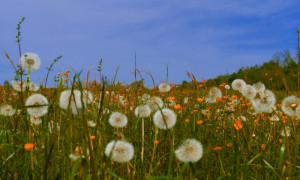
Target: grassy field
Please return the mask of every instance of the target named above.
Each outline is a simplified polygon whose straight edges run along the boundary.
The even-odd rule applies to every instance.
[[[262,84],[247,86],[243,80],[238,80],[230,84],[221,83],[214,87],[208,86],[205,79],[197,81],[190,72],[192,82],[186,87],[166,83],[154,84],[152,88],[144,88],[142,81],[136,81],[130,85],[124,85],[116,82],[116,78],[108,82],[104,77],[101,82],[89,81],[89,75],[80,75],[75,72],[65,71],[56,75],[54,86],[46,89],[48,74],[44,85],[36,85],[30,81],[30,72],[38,69],[38,56],[34,54],[20,54],[21,66],[14,65],[14,61],[5,53],[16,73],[17,80],[0,86],[1,105],[0,128],[0,179],[200,179],[300,179],[299,136],[299,130],[300,100],[288,93],[268,91],[273,87],[266,87]],[[59,56],[49,68],[49,73],[54,66]],[[135,70],[135,77],[139,76],[139,72]],[[101,72],[101,62],[97,73]]]

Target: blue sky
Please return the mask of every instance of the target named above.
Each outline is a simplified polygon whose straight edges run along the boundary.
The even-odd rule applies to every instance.
[[[73,69],[77,71],[83,70],[85,75],[91,63],[96,69],[100,58],[103,58],[103,72],[111,80],[119,64],[120,66],[117,78],[120,82],[129,83],[133,81],[135,77],[130,73],[134,71],[134,53],[137,52],[137,66],[139,70],[151,71],[157,83],[166,79],[166,66],[169,65],[169,82],[179,83],[187,79],[186,70],[193,72],[197,79],[206,78],[212,78],[218,75],[236,71],[242,66],[250,66],[270,60],[275,52],[289,49],[294,57],[296,56],[297,44],[297,28],[300,28],[300,0],[199,0],[195,1],[163,0],[53,0],[49,1],[33,0],[10,0],[1,2],[0,14],[0,83],[13,78],[13,71],[3,53],[3,49],[14,59],[15,63],[19,63],[17,42],[15,42],[16,24],[22,17],[26,18],[22,26],[22,53],[33,52],[38,53],[42,61],[41,69],[32,73],[33,80],[37,82],[44,79],[46,73],[46,69],[57,56],[61,55],[64,57],[56,65],[50,76],[53,77],[56,73]],[[145,80],[150,84],[150,78],[144,73]]]

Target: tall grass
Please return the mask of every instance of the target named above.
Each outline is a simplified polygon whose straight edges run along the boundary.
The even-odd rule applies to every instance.
[[[135,64],[135,83],[131,85],[122,85],[116,82],[117,70],[111,85],[107,83],[107,78],[101,78],[101,82],[89,81],[89,72],[85,81],[82,81],[81,74],[74,72],[62,72],[57,76],[55,86],[50,88],[46,86],[47,80],[54,63],[58,61],[59,57],[53,61],[46,76],[45,84],[40,86],[39,92],[31,92],[27,88],[18,93],[8,84],[0,86],[1,105],[10,104],[19,112],[10,117],[0,116],[0,179],[287,179],[298,179],[300,175],[300,168],[299,149],[297,141],[299,134],[298,120],[279,112],[267,113],[255,113],[250,102],[237,91],[224,89],[224,83],[219,86],[224,95],[221,100],[212,105],[196,99],[206,97],[210,89],[207,85],[205,80],[200,82],[194,77],[192,87],[184,89],[180,86],[172,88],[170,92],[161,93],[155,85],[154,77],[148,72],[152,79],[155,87],[151,89],[144,87],[138,80],[137,74],[143,79]],[[134,109],[139,105],[147,103],[141,96],[145,94],[161,97],[164,102],[164,107],[174,110],[177,115],[176,126],[168,130],[158,129],[153,122],[153,112],[149,118],[139,118],[134,115]],[[64,110],[59,107],[59,100],[61,92],[66,89],[77,90],[81,92],[81,102],[84,103],[83,91],[88,90],[94,95],[93,103],[78,109],[81,113],[74,115],[71,109]],[[120,163],[114,162],[104,154],[105,147],[112,140],[124,139],[133,144],[135,152],[132,160],[126,163]],[[193,138],[202,143],[204,150],[203,156],[197,163],[180,163],[173,152],[188,138]],[[47,97],[49,102],[47,115],[43,116],[41,125],[35,125],[31,123],[26,109],[25,102],[28,97],[36,93],[40,93]],[[109,114],[114,111],[121,112],[127,116],[128,122],[125,128],[114,128],[108,122]],[[15,67],[12,61],[6,53],[16,73],[16,77],[22,81],[28,77],[20,66]],[[235,111],[228,109],[226,105],[236,98],[240,101],[232,107]],[[280,111],[280,100],[284,97],[283,92],[276,92],[276,96],[281,98],[277,103]],[[23,148],[26,143],[33,143],[35,147],[31,150]],[[270,121],[270,117],[276,114],[281,120],[277,122]],[[286,126],[291,128],[291,136],[283,136],[282,132],[287,135]],[[96,127],[90,127],[88,121],[95,121]],[[20,45],[20,28],[18,24],[18,44]],[[102,59],[97,70],[101,73],[102,68]],[[76,160],[69,157],[72,154],[78,155]],[[247,121],[240,121],[242,115]],[[180,108],[175,108],[173,104],[180,105]],[[183,101],[188,96],[188,103]],[[241,123],[236,127],[237,120]],[[21,57],[21,45],[19,47]]]

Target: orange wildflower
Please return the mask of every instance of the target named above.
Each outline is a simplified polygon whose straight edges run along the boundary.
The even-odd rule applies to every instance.
[[[233,99],[237,99],[237,95],[232,95],[231,98]]]
[[[90,139],[93,140],[97,137],[94,136],[90,136]]]
[[[265,150],[266,146],[267,145],[263,144],[261,146],[262,150]]]
[[[205,100],[202,98],[197,98],[198,103],[199,102],[203,102]]]
[[[218,151],[222,149],[222,147],[221,147],[216,147],[211,150]]]
[[[178,110],[181,109],[181,105],[177,104],[178,105],[174,105],[174,109]]]
[[[24,148],[28,151],[34,150],[33,149],[35,145],[32,143],[28,143],[24,145]]]
[[[230,143],[225,144],[228,146],[226,147],[231,147],[233,145]]]
[[[234,126],[236,130],[238,130],[242,129],[243,125],[241,120],[235,120]]]
[[[92,110],[87,110],[88,113],[92,112],[90,111]]]
[[[175,100],[175,97],[173,96],[168,98],[170,99],[168,100]]]
[[[253,104],[250,102],[249,102],[245,105],[250,106]]]
[[[69,79],[65,78],[62,80],[67,82],[68,80]]]
[[[155,143],[153,144],[157,144],[156,145],[160,142],[157,140],[152,141]]]
[[[227,99],[227,96],[223,96],[223,99]]]
[[[224,100],[222,98],[218,97],[216,99],[217,102],[222,102]]]
[[[186,119],[185,122],[189,123],[191,121],[188,119]]]
[[[70,71],[65,71],[65,73],[70,73]]]
[[[199,87],[203,87],[202,83],[201,85],[200,83]]]
[[[193,110],[194,113],[198,112],[198,110]]]
[[[283,139],[281,138],[280,137],[279,142],[282,143]]]
[[[58,75],[61,75],[61,73],[58,73]]]
[[[203,122],[202,120],[198,120],[200,121],[196,121],[198,122],[196,123],[200,125],[204,123]]]

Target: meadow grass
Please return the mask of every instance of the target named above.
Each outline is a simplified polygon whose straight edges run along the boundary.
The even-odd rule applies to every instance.
[[[232,89],[225,89],[225,83],[219,84],[217,88],[221,90],[223,95],[215,99],[214,103],[206,102],[211,88],[204,79],[200,82],[192,75],[192,81],[188,87],[172,86],[169,92],[160,92],[151,74],[147,72],[153,80],[154,88],[147,88],[143,86],[143,75],[135,68],[135,82],[130,85],[124,85],[116,82],[117,70],[115,76],[110,84],[106,78],[102,78],[101,82],[90,81],[89,72],[84,79],[80,73],[67,71],[59,73],[56,77],[53,88],[47,87],[47,80],[53,65],[62,57],[58,57],[50,66],[44,82],[36,93],[25,87],[18,91],[8,84],[0,86],[1,105],[11,105],[17,112],[11,116],[0,115],[0,179],[288,179],[299,179],[300,175],[299,143],[299,125],[297,116],[288,116],[281,111],[281,100],[288,95],[282,92],[274,91],[277,98],[276,106],[277,110],[269,113],[257,112],[253,109],[253,104],[239,92]],[[152,97],[160,97],[163,101],[163,105],[157,111],[167,108],[173,110],[176,114],[177,118],[175,126],[166,130],[157,128],[153,121],[154,110],[149,117],[140,118],[135,115],[134,111],[137,106],[150,103],[146,94]],[[134,146],[134,156],[129,162],[119,163],[111,160],[112,155],[105,155],[106,145],[113,140],[125,140]],[[196,162],[180,162],[174,153],[185,140],[190,138],[198,140],[203,145],[203,156]],[[31,95],[38,93],[43,95],[49,100],[47,113],[41,117],[42,123],[38,125],[33,124],[28,113],[29,107],[24,104]],[[80,100],[76,103],[75,115],[71,105],[71,97],[67,109],[61,109],[60,104],[60,98],[62,91],[70,89],[74,98],[76,89],[81,93]],[[124,128],[112,127],[108,120],[112,112],[120,112],[126,115],[128,122]],[[6,55],[15,69],[17,79],[30,84],[30,73],[23,70],[21,66],[15,66],[7,53]],[[84,94],[84,90],[91,92],[93,96],[92,102],[88,103]],[[270,120],[275,114],[279,121]],[[98,69],[101,75],[101,60]],[[94,122],[95,126],[91,125],[90,121]],[[21,49],[19,45],[20,53],[21,58]]]

